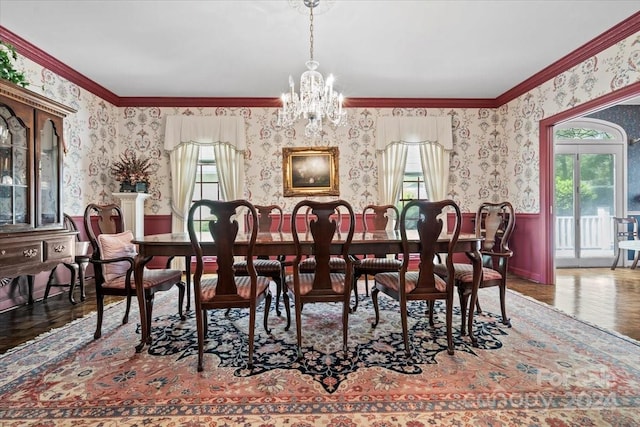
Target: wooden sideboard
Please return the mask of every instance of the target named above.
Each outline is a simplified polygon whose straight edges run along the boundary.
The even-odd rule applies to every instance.
[[[63,118],[76,111],[19,86],[0,80],[0,280],[1,285],[10,286],[16,282],[8,279],[18,276],[27,276],[29,284],[28,295],[24,296],[31,304],[34,276],[38,273],[52,269],[57,263],[74,261],[76,232],[65,230],[63,226],[63,194],[62,187],[64,146],[63,135]],[[22,298],[13,291],[12,296],[18,304]]]

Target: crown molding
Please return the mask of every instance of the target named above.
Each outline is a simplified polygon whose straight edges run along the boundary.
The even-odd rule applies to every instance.
[[[521,83],[496,98],[496,103],[499,107],[511,101],[561,74],[591,57],[623,40],[640,30],[640,12],[637,13],[626,19],[611,29],[603,33],[547,67]]]
[[[80,73],[38,48],[11,31],[0,25],[0,39],[13,45],[20,54],[42,66],[99,97],[117,106],[120,99],[117,95]]]
[[[640,11],[610,29],[501,95],[494,99],[450,98],[349,98],[345,100],[345,108],[497,108],[524,94],[609,47],[640,31]],[[4,27],[0,25],[0,39],[12,44],[20,54],[86,90],[118,107],[257,107],[276,108],[281,106],[280,98],[224,98],[202,97],[120,97],[102,86],[53,57]]]

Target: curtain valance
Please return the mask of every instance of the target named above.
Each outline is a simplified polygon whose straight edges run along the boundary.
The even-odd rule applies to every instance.
[[[383,117],[378,120],[377,129],[377,140],[376,147],[378,151],[385,150],[390,144],[402,142],[407,143],[436,143],[442,146],[445,150],[449,151],[453,150],[453,140],[451,116],[443,116],[439,117]]]
[[[246,148],[246,136],[245,123],[243,117],[209,116],[191,116],[177,115],[167,117],[166,121],[164,149],[168,151],[172,151],[180,145],[186,143],[205,144],[224,143],[229,144],[235,147],[237,151],[245,152]]]

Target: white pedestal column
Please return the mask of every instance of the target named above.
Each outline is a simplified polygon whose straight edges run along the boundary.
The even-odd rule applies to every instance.
[[[130,229],[136,238],[144,236],[144,201],[151,196],[147,193],[113,193],[113,195],[121,200],[121,206],[124,219],[125,229]]]

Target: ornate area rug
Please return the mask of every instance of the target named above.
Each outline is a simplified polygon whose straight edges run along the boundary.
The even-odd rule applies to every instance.
[[[556,426],[640,426],[640,343],[585,323],[513,292],[507,295],[513,329],[500,324],[497,292],[481,291],[484,313],[476,317],[479,347],[471,347],[469,337],[459,337],[460,313],[454,313],[455,355],[447,355],[443,306],[437,305],[436,326],[429,326],[424,303],[412,303],[409,317],[412,357],[405,357],[397,303],[381,295],[381,317],[379,326],[372,330],[373,310],[369,297],[362,297],[358,311],[350,316],[348,353],[342,351],[341,308],[333,304],[308,304],[303,311],[303,359],[296,360],[295,324],[285,333],[285,319],[270,312],[271,335],[265,334],[259,314],[253,369],[247,369],[247,315],[241,310],[211,312],[203,373],[196,372],[197,350],[194,313],[182,322],[175,313],[176,291],[157,295],[153,328],[154,344],[138,355],[134,348],[140,336],[135,309],[129,325],[119,325],[124,307],[121,302],[106,309],[102,339],[92,340],[96,317],[90,315],[0,356],[0,426],[44,425],[201,426],[445,426],[551,425]]]

